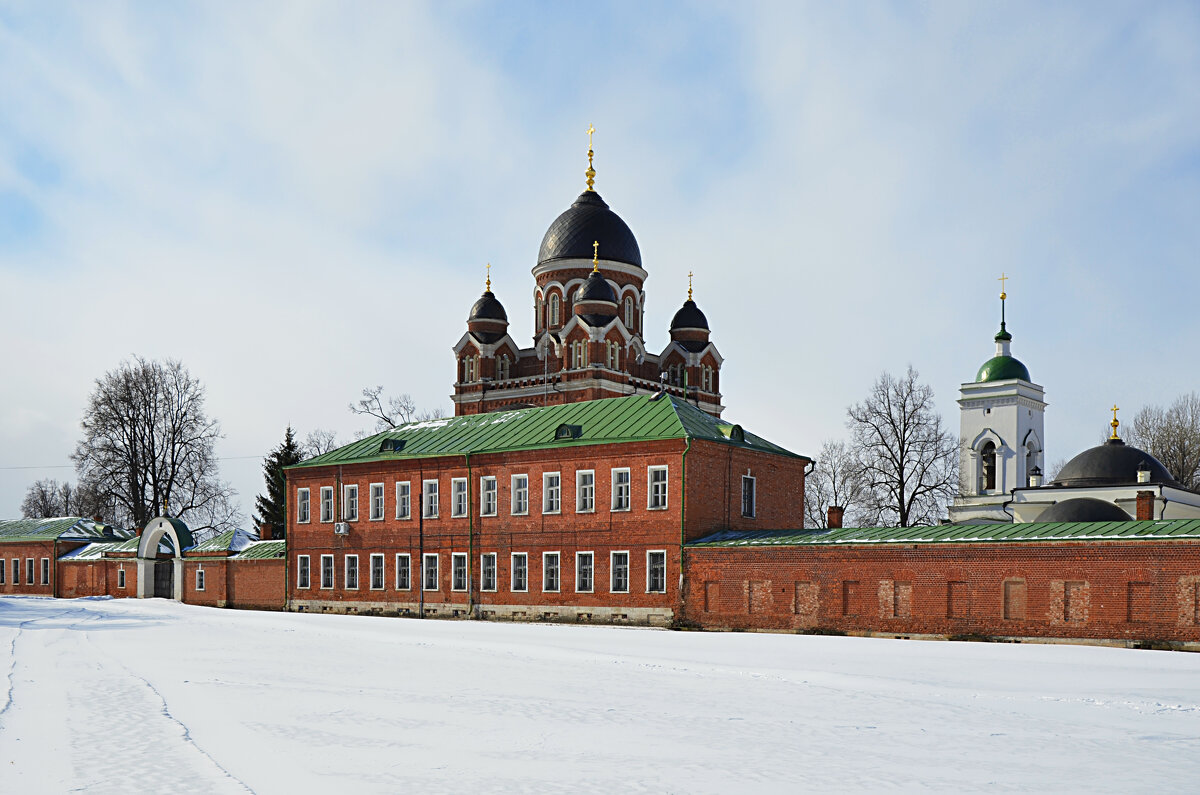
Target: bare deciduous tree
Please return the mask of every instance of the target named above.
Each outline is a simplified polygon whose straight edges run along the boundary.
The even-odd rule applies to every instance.
[[[356,404],[350,404],[349,409],[353,414],[373,417],[376,421],[375,432],[387,430],[409,422],[437,419],[443,416],[440,409],[417,410],[415,402],[410,394],[406,393],[396,396],[384,397],[382,385],[372,388],[363,388],[362,397]]]
[[[1179,397],[1167,408],[1152,405],[1144,408],[1134,417],[1127,435],[1130,443],[1147,451],[1161,462],[1176,480],[1192,489],[1200,488],[1200,394],[1192,392]]]
[[[828,519],[827,509],[831,506],[839,506],[845,509],[844,525],[861,527],[875,525],[878,521],[878,512],[873,507],[870,490],[861,473],[853,454],[842,441],[827,440],[823,444],[812,472],[805,479],[805,527],[826,528]]]
[[[937,523],[957,486],[959,447],[957,440],[944,428],[942,419],[935,409],[932,389],[919,381],[919,374],[910,366],[902,377],[896,378],[885,372],[874,384],[870,394],[863,402],[849,407],[847,424],[851,434],[851,450],[870,493],[870,508],[878,511],[881,521],[903,527]]]
[[[309,458],[328,452],[340,446],[334,431],[323,429],[316,429],[308,433],[301,447],[304,457]]]
[[[106,512],[104,497],[96,492],[94,488],[84,484],[76,486],[68,482],[59,483],[56,479],[46,479],[37,481],[30,486],[22,502],[22,515],[26,518],[43,518],[77,516],[85,517],[102,516]]]
[[[213,444],[220,438],[219,424],[204,412],[204,388],[177,360],[161,362],[135,357],[97,379],[80,424],[84,433],[72,456],[81,479],[112,499],[117,522],[140,528],[166,507],[170,514],[185,521],[198,538],[234,528],[239,518],[233,499],[236,493],[228,483],[219,480]]]

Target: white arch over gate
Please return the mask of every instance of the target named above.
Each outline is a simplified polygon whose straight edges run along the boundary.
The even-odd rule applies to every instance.
[[[193,545],[192,535],[186,524],[179,520],[166,517],[157,517],[148,523],[140,536],[137,553],[137,598],[152,598],[154,594],[154,567],[160,543],[166,538],[172,543],[174,560],[173,571],[172,598],[178,601],[182,601],[183,581],[182,550]]]

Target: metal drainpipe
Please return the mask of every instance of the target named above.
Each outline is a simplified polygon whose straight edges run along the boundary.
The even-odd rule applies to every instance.
[[[288,495],[290,491],[287,478],[286,472],[284,472],[285,488],[285,508],[284,535],[285,547],[284,556],[285,578],[284,611],[289,611],[290,603],[290,574],[289,547],[287,539],[292,535],[288,525],[291,516]],[[228,564],[226,564],[226,575],[228,578]],[[310,518],[311,516],[311,498],[310,500]],[[311,578],[311,562],[310,564],[310,580]]]
[[[687,435],[685,449],[681,458],[681,494],[680,498],[681,514],[680,541],[679,576],[679,599],[680,615],[676,617],[676,622],[683,615],[685,606],[685,549],[686,525],[686,461],[687,455],[690,450],[692,439]]]
[[[473,485],[469,451],[464,453],[467,471],[468,503],[468,547],[467,582],[468,618],[474,618],[473,582],[472,574],[473,550],[473,520],[474,514]],[[453,578],[453,560],[451,574]]]
[[[424,490],[423,465],[419,465],[419,497],[418,502],[419,536],[418,575],[419,610],[418,617],[424,619],[424,548],[423,544]]]

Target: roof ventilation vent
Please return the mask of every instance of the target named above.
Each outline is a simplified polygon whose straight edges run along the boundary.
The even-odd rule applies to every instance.
[[[380,441],[379,453],[397,453],[401,451],[405,444],[405,439],[400,439],[386,438]]]
[[[732,425],[725,425],[719,426],[719,430],[724,436],[732,441],[741,443],[745,443],[745,437],[743,427],[737,424]]]
[[[558,426],[554,437],[556,441],[578,439],[582,434],[582,426],[563,423]]]

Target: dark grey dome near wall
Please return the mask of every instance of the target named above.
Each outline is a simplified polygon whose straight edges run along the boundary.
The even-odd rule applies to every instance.
[[[1170,474],[1163,464],[1151,455],[1118,439],[1110,439],[1105,443],[1082,452],[1068,462],[1050,485],[1055,486],[1081,486],[1129,485],[1138,483],[1138,470],[1143,467],[1149,470],[1149,482],[1183,488]]]
[[[490,290],[485,292],[472,306],[468,320],[477,320],[481,319],[496,320],[507,322],[506,310]]]
[[[623,220],[613,212],[596,191],[584,191],[574,203],[551,224],[542,241],[538,258],[538,265],[560,259],[593,259],[594,252],[593,243],[599,241],[599,259],[620,262],[641,267],[640,249],[632,232]]]
[[[1069,499],[1055,504],[1041,513],[1034,521],[1041,522],[1089,522],[1132,521],[1132,517],[1119,507],[1113,503],[1095,498],[1082,497]]]
[[[617,300],[616,292],[599,271],[593,271],[584,284],[576,298],[577,301],[601,301],[615,304]]]
[[[670,325],[671,330],[686,328],[695,328],[709,330],[708,320],[692,299],[688,299],[676,313],[673,318]]]

